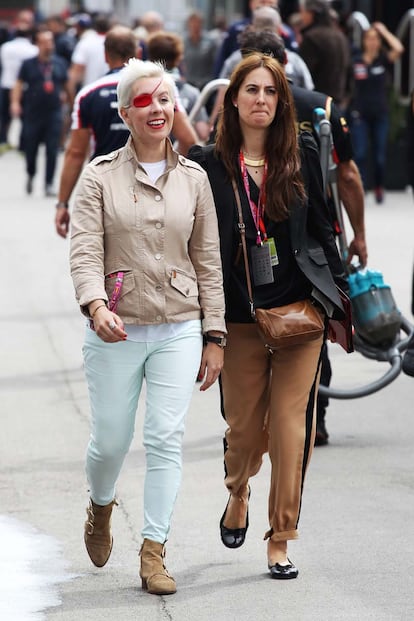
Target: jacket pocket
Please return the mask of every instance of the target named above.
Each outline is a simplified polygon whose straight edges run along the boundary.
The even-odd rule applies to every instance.
[[[310,258],[312,262],[319,266],[328,265],[328,261],[324,252],[322,248],[309,248],[308,250],[309,254],[309,258]]]
[[[198,296],[198,287],[196,279],[191,275],[181,270],[176,268],[172,268],[171,273],[170,280],[171,286],[182,294],[186,297],[191,297]]]

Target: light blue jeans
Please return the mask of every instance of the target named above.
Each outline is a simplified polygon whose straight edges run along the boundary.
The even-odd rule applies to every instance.
[[[83,350],[85,371],[89,392],[91,411],[91,434],[87,450],[86,471],[92,500],[99,505],[105,505],[111,502],[115,496],[115,485],[133,437],[137,407],[144,376],[146,381],[146,407],[143,434],[143,439],[146,455],[146,470],[144,488],[144,524],[141,533],[143,537],[161,543],[165,542],[169,533],[171,517],[181,480],[182,466],[182,443],[185,421],[200,364],[202,349],[201,323],[192,322],[190,326],[172,338],[154,342],[143,343],[128,341],[116,343],[105,343],[91,330],[87,328]]]

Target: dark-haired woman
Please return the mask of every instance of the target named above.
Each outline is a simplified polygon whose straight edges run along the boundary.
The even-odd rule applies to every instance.
[[[370,143],[372,148],[374,193],[376,202],[381,204],[384,200],[384,186],[388,133],[390,121],[389,114],[388,95],[391,78],[392,65],[404,51],[403,45],[381,22],[375,22],[362,34],[362,49],[356,52],[353,59],[354,87],[354,93],[350,108],[350,123],[356,162],[359,168],[365,188],[368,182],[368,156]]]
[[[271,577],[278,579],[296,578],[298,570],[288,558],[287,541],[296,538],[304,478],[314,442],[315,426],[314,407],[317,390],[323,335],[308,343],[280,349],[272,354],[264,347],[251,314],[238,222],[238,211],[232,180],[236,181],[245,228],[255,307],[270,308],[309,298],[316,300],[323,316],[343,317],[343,308],[335,285],[346,286],[342,266],[335,244],[324,198],[317,150],[312,138],[304,137],[302,155],[296,137],[294,106],[283,68],[272,57],[254,53],[242,60],[233,72],[225,97],[215,145],[191,148],[190,155],[206,169],[213,191],[218,217],[224,278],[228,337],[221,379],[224,416],[226,420],[225,484],[231,494],[220,523],[221,538],[225,547],[236,548],[244,544],[248,523],[249,481],[261,468],[263,453],[270,452],[271,476],[268,508],[267,559]]]

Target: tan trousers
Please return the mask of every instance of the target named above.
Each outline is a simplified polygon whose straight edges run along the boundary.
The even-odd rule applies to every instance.
[[[227,344],[221,379],[224,417],[229,426],[226,432],[227,447],[224,458],[226,471],[225,484],[231,493],[238,494],[247,483],[260,469],[264,452],[268,451],[271,462],[271,476],[268,513],[270,530],[266,533],[265,538],[271,537],[275,541],[294,539],[298,536],[297,531],[304,479],[314,443],[315,429],[315,404],[319,379],[320,358],[323,337],[302,345],[281,349],[270,356],[262,342],[254,324],[230,324],[226,325],[228,330]]]

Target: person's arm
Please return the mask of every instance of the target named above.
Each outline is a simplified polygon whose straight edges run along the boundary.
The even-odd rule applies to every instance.
[[[349,219],[354,234],[354,238],[349,245],[348,252],[347,263],[350,263],[354,255],[358,256],[362,267],[366,266],[368,257],[365,236],[364,209],[364,191],[359,171],[353,159],[348,161],[339,162],[337,166],[337,179],[339,195]]]
[[[63,87],[63,94],[64,92],[62,103],[66,103],[69,110],[72,110],[74,102],[73,94],[71,88],[70,82],[68,78]]]
[[[189,244],[189,254],[197,276],[200,306],[203,314],[203,330],[209,337],[220,337],[226,334],[226,329],[224,317],[225,309],[219,235],[216,210],[212,192],[207,174],[203,173],[197,185],[198,189],[196,208],[196,216]],[[224,351],[218,344],[209,342],[208,338],[203,350],[199,374],[199,379],[205,379],[200,387],[201,392],[207,390],[215,381],[220,373],[224,359]]]
[[[208,122],[203,120],[200,120],[195,122],[195,130],[199,138],[202,142],[206,142],[208,139],[210,135],[210,126]]]
[[[389,62],[395,62],[404,51],[404,47],[399,39],[389,31],[387,27],[383,23],[379,22],[374,22],[372,25],[377,31],[385,42],[389,48],[387,55]]]
[[[88,154],[90,134],[89,129],[78,129],[72,130],[70,141],[66,149],[63,166],[61,174],[58,195],[58,201],[56,206],[55,225],[57,234],[66,239],[69,229],[70,217],[68,205],[71,195],[81,173],[83,165]]]
[[[172,130],[173,135],[178,142],[178,150],[180,154],[186,156],[190,147],[198,142],[197,135],[185,111],[176,109],[174,113],[174,120]]]
[[[210,132],[213,131],[216,121],[222,107],[227,86],[222,86],[217,89],[216,97],[213,108],[211,112],[209,120]]]
[[[354,255],[358,255],[361,266],[365,267],[367,260],[367,251],[365,237],[364,208],[364,189],[358,168],[353,158],[351,135],[344,115],[328,97],[324,108],[331,111],[328,115],[331,125],[335,155],[334,159],[337,164],[337,183],[339,196],[342,202],[354,234],[354,238],[348,246],[347,264],[350,263]]]
[[[68,88],[70,95],[70,100],[73,101],[75,97],[79,85],[82,85],[85,73],[85,65],[78,63],[72,63],[71,68],[70,66],[69,73]]]
[[[111,311],[108,306],[108,296],[104,285],[105,247],[104,239],[105,227],[103,215],[104,190],[102,180],[98,170],[91,165],[86,167],[79,181],[79,191],[76,196],[73,211],[70,250],[70,267],[76,298],[83,314],[92,320],[96,334],[105,342],[114,342],[125,340],[127,336],[123,321],[115,311]]]
[[[18,79],[15,84],[10,94],[10,113],[13,118],[20,118],[22,111],[22,105],[21,105],[23,90],[23,80]]]

